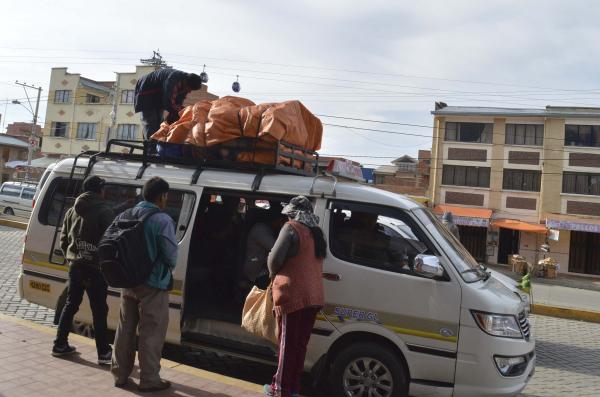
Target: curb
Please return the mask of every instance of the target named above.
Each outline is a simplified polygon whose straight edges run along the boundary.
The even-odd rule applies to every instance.
[[[596,323],[600,323],[600,312],[595,311],[558,307],[541,304],[531,304],[531,312],[534,314],[549,316],[567,319],[584,321]]]
[[[25,230],[27,229],[28,223],[21,222],[13,220],[5,219],[1,219],[0,217],[0,225]]]
[[[232,386],[249,391],[263,393],[263,387],[260,385],[234,378],[189,366],[173,361],[165,359],[161,359],[160,364],[162,367],[167,368],[199,378]],[[43,325],[34,323],[30,321],[0,313],[0,321],[6,321],[22,325],[40,332],[48,334],[56,334],[56,329]],[[83,344],[96,346],[94,340],[77,334],[71,333],[69,338]]]

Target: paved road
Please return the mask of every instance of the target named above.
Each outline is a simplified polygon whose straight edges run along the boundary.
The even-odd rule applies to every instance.
[[[521,397],[556,396],[600,396],[600,324],[596,324],[541,316],[532,316],[532,321],[536,335],[538,359],[536,373]],[[16,279],[18,274],[24,231],[0,226],[0,312],[23,318],[51,326],[55,311],[31,304],[18,298],[16,287]],[[257,383],[263,383],[269,380],[273,367],[251,363],[236,359],[227,359],[211,354],[192,354],[185,351],[169,348],[168,352],[169,358],[205,369]]]

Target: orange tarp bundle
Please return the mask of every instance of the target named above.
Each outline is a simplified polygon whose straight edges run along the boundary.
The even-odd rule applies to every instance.
[[[299,101],[288,101],[280,103],[268,103],[257,105],[245,98],[228,96],[212,101],[202,101],[181,110],[179,120],[172,124],[162,123],[161,127],[151,138],[170,143],[185,143],[203,147],[208,147],[233,140],[242,137],[259,137],[258,149],[278,141],[283,141],[313,151],[320,149],[322,137],[322,125],[319,119],[315,116]],[[273,163],[273,153],[259,152],[242,152],[238,157],[238,161],[252,161],[262,163]]]

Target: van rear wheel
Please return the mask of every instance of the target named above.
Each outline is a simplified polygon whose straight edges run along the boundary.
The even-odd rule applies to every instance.
[[[6,215],[14,216],[15,214],[13,209],[9,207],[6,207],[3,212]]]
[[[403,397],[408,396],[408,381],[403,362],[390,351],[375,343],[358,343],[349,346],[339,352],[334,359],[330,375],[331,388],[335,397],[365,397],[369,396],[394,397]]]

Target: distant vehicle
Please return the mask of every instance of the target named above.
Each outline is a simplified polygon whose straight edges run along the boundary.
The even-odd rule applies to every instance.
[[[22,182],[10,181],[2,184],[0,188],[0,210],[2,214],[14,216],[15,215],[28,218],[30,217],[33,205],[33,199],[36,192],[37,183],[31,182]]]

